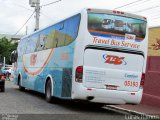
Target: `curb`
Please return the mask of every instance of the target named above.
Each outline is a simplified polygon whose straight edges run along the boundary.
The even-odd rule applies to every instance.
[[[121,114],[125,114],[130,115],[140,116],[142,118],[146,118],[153,119],[157,118],[157,120],[160,119],[160,116],[158,115],[148,115],[148,114],[135,111],[123,108],[115,106],[116,105],[107,105],[103,108],[105,108],[112,111],[117,112]]]

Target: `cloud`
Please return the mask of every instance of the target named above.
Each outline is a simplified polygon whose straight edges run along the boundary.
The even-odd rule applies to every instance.
[[[42,14],[40,16],[40,28],[42,28],[51,24],[71,14],[76,12],[83,8],[88,7],[90,8],[97,7],[104,9],[113,9],[119,6],[136,1],[134,0],[107,0],[62,0],[62,1],[55,4],[52,4],[48,6],[42,7],[41,10]],[[21,26],[25,23],[28,18],[32,13],[32,11],[35,8],[31,8],[29,4],[29,0],[0,0],[0,33],[8,33],[13,34],[18,30],[19,30]],[[119,9],[127,12],[134,12],[138,10],[144,9],[150,6],[150,7],[158,4],[159,0],[151,0],[147,2],[142,1],[135,4]],[[149,18],[153,17],[157,14],[159,14],[158,11],[160,11],[160,7],[150,12],[149,11],[145,12],[135,13],[141,15],[146,16]],[[33,32],[35,24],[34,15],[31,20],[27,23],[29,33]],[[158,20],[154,20],[153,22],[152,20],[148,22],[150,26],[154,25],[154,26],[159,24]],[[53,0],[41,0],[41,5],[49,3],[55,1]],[[19,34],[25,34],[25,26],[20,32]]]

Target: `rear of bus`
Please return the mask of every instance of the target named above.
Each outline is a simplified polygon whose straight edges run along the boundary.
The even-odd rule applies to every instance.
[[[84,44],[80,46],[76,46],[75,51],[79,51],[77,56],[77,52],[75,52],[75,57],[77,57],[75,64],[75,73],[74,80],[72,88],[72,99],[80,99],[87,100],[91,102],[95,102],[111,104],[136,104],[140,103],[142,97],[145,74],[147,51],[148,38],[147,37],[147,25],[146,18],[122,12],[117,11],[113,11],[94,9],[88,9],[82,13],[81,19],[80,34],[85,31],[83,38],[79,39],[78,44]],[[81,56],[79,59],[78,56]]]

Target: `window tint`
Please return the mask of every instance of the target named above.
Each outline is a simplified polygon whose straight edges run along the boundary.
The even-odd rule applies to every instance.
[[[33,53],[31,52],[39,51],[47,49],[59,47],[68,45],[69,44],[75,40],[78,34],[78,32],[80,21],[80,14],[78,14],[61,22],[47,28],[29,37],[22,40],[21,41],[19,44],[18,52],[19,56],[21,53],[21,55],[25,53]]]
[[[138,39],[144,40],[146,33],[146,26],[147,22],[142,20],[128,17],[113,15],[106,14],[94,13],[89,13],[88,16],[88,28],[89,32],[93,35],[106,36],[112,35],[110,36],[115,36],[115,34],[119,36],[124,36],[128,34],[130,34],[134,36]]]
[[[36,34],[38,35],[34,38],[37,39],[37,42],[35,46],[36,46],[35,49],[35,51],[40,51],[45,49],[44,43],[46,39],[46,36],[42,33],[38,33],[40,34]]]
[[[61,22],[53,26],[52,26],[49,28],[50,30],[47,37],[45,41],[45,47],[46,49],[59,47],[64,45],[65,36],[66,32],[66,28],[67,28],[64,21],[62,22]]]
[[[38,38],[39,40],[38,36],[39,38],[38,34],[36,34],[34,35],[30,37],[29,36],[26,42],[27,48],[26,47],[26,52],[24,53],[28,54],[26,53],[31,53],[35,52],[36,47],[37,43]]]
[[[80,21],[80,15],[75,15],[77,16],[74,16],[53,26],[50,27],[49,30],[48,34],[44,43],[45,45],[44,49],[54,48],[64,46],[69,44],[76,39],[76,38],[78,34],[79,25]]]
[[[17,51],[18,51],[18,56],[20,56],[24,54],[26,49],[26,42],[27,38],[23,39],[21,39],[20,43],[19,43]]]
[[[67,27],[66,33],[66,37],[64,45],[68,45],[69,44],[76,39],[76,38],[78,34],[79,27],[80,21],[80,15],[75,15],[77,16],[74,16],[67,20],[66,21],[65,23]]]

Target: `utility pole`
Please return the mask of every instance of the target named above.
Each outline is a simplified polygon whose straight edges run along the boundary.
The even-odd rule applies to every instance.
[[[39,29],[39,23],[40,11],[40,0],[37,0],[36,7],[35,6],[36,17],[35,15],[36,19],[35,31]]]
[[[36,12],[35,19],[35,27],[34,31],[38,30],[39,28],[39,24],[40,10],[40,0],[29,0],[29,5],[30,3],[31,7],[35,7],[35,14]]]
[[[4,67],[5,69],[5,66],[6,60],[4,56],[4,62],[3,60]]]

